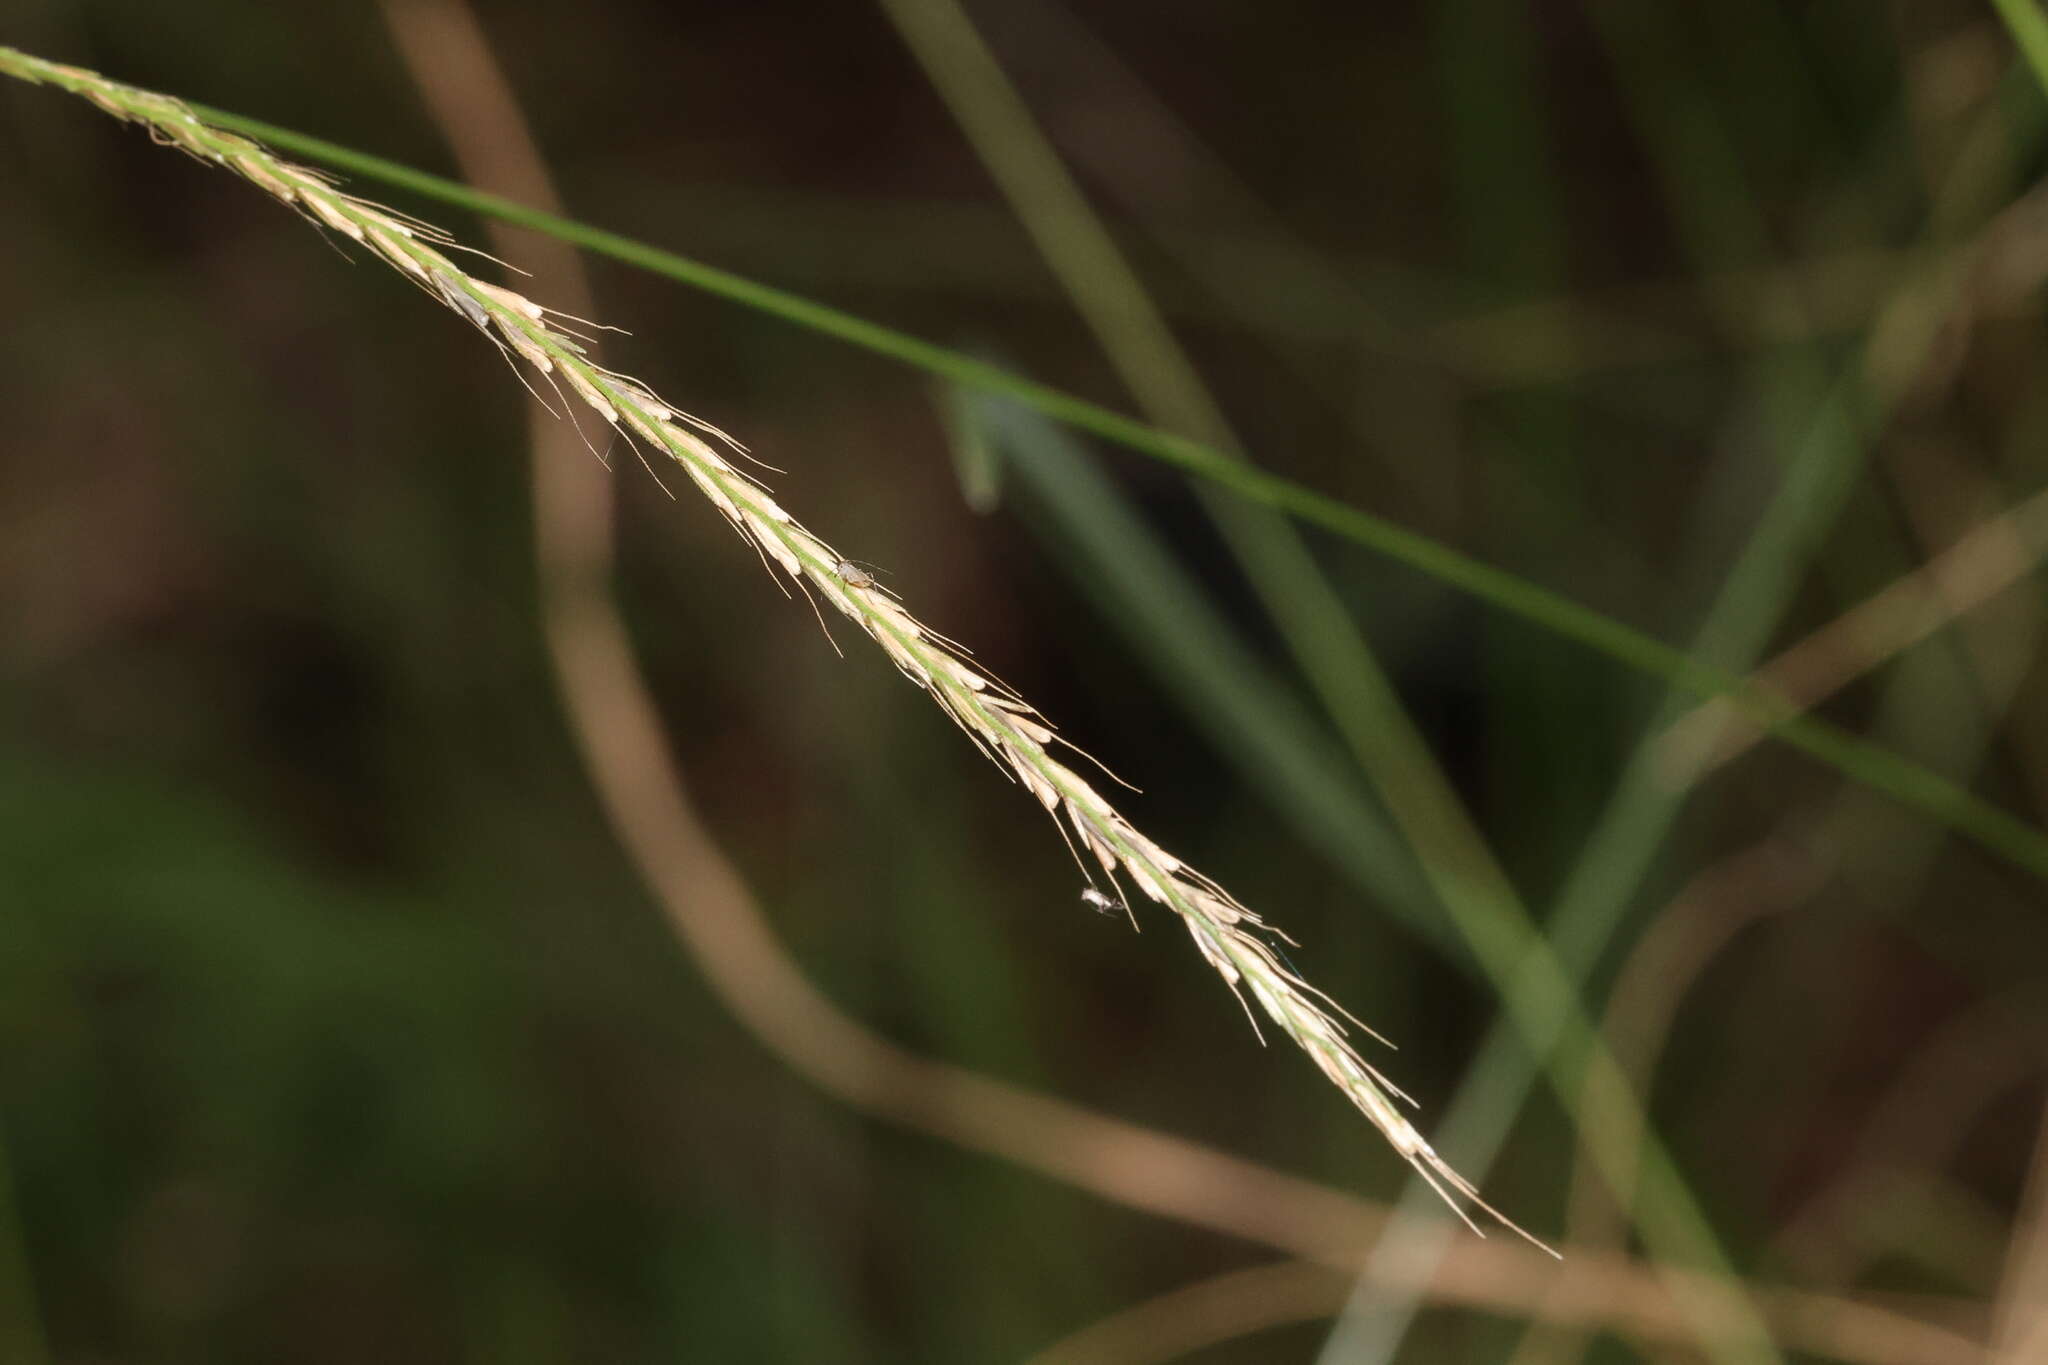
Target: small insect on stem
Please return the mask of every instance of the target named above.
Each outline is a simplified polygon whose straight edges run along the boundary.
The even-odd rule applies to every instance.
[[[1089,906],[1106,915],[1113,914],[1125,909],[1121,902],[1093,886],[1081,890],[1080,899]]]
[[[834,567],[834,571],[841,580],[849,586],[858,589],[870,589],[876,586],[875,580],[865,571],[851,560],[840,560]]]
[[[1128,917],[1135,932],[1139,927],[1135,915],[1127,904],[1119,898],[1106,893],[1092,884],[1081,891],[1080,898],[1083,902],[1104,915],[1113,915],[1120,911]]]
[[[481,330],[489,332],[491,317],[472,297],[459,286],[437,273],[432,276],[435,287],[445,302]]]

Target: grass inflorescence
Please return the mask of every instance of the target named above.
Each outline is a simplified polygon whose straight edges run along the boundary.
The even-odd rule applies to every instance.
[[[467,250],[441,229],[342,191],[331,176],[279,158],[256,141],[211,125],[177,99],[0,47],[0,71],[78,94],[119,118],[144,125],[155,139],[233,172],[316,224],[366,248],[483,333],[511,360],[524,361],[565,406],[580,402],[637,449],[643,444],[671,459],[760,557],[779,585],[784,574],[816,605],[820,600],[852,622],[1000,768],[1027,789],[1054,819],[1096,895],[1089,859],[1118,890],[1114,905],[1128,907],[1122,879],[1179,917],[1204,959],[1224,978],[1258,1029],[1250,1002],[1296,1043],[1476,1232],[1458,1197],[1527,1238],[1440,1157],[1395,1103],[1405,1096],[1359,1055],[1345,1022],[1364,1027],[1299,975],[1274,946],[1286,938],[1219,886],[1142,834],[1072,767],[1053,755],[1059,739],[1051,724],[1014,691],[969,661],[969,652],[916,620],[890,591],[782,509],[760,480],[728,459],[747,455],[738,441],[658,398],[645,384],[593,362],[569,319],[510,289],[475,277],[447,253]]]

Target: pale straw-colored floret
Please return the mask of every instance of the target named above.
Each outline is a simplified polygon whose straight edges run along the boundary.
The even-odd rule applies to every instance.
[[[863,571],[797,523],[748,475],[737,471],[706,437],[744,456],[747,451],[723,432],[658,399],[642,383],[602,370],[545,307],[511,289],[473,277],[437,248],[458,246],[440,230],[339,191],[328,175],[278,159],[254,141],[206,125],[176,100],[107,81],[98,75],[0,49],[0,62],[27,79],[61,85],[122,119],[143,123],[155,138],[230,170],[317,223],[383,258],[437,300],[528,364],[559,400],[567,393],[630,441],[637,437],[670,458],[762,557],[855,624],[991,758],[1050,812],[1078,858],[1082,849],[1112,880],[1127,875],[1145,897],[1178,915],[1202,956],[1236,995],[1257,1028],[1250,1001],[1305,1051],[1328,1077],[1469,1224],[1456,1195],[1513,1228],[1440,1158],[1393,1102],[1399,1092],[1359,1057],[1334,1006],[1285,965],[1270,940],[1281,937],[1222,889],[1140,834],[1078,773],[1049,755],[1055,729],[1016,694],[963,660],[964,651],[920,624]],[[1127,906],[1127,898],[1097,892],[1100,902]]]

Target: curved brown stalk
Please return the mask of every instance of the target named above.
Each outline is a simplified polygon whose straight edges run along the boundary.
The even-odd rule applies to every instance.
[[[1325,1320],[1341,1312],[1353,1287],[1353,1278],[1328,1267],[1298,1260],[1231,1271],[1174,1289],[1094,1322],[1029,1358],[1025,1365],[1155,1365],[1185,1357],[1205,1348],[1276,1327]]]
[[[1603,1029],[1625,1070],[1644,1088],[1657,1073],[1659,1062],[1691,987],[1746,929],[1768,917],[1799,908],[1823,885],[1830,870],[1826,857],[1814,853],[1795,828],[1769,837],[1710,866],[1694,877],[1641,937],[1618,973],[1603,1019]],[[1568,1223],[1575,1236],[1596,1245],[1621,1245],[1629,1227],[1605,1179],[1581,1155],[1574,1167]]]
[[[1827,869],[1796,835],[1776,834],[1697,873],[1647,929],[1623,962],[1602,1020],[1602,1031],[1627,1075],[1645,1093],[1692,984],[1743,931],[1761,919],[1802,905],[1825,878]],[[1580,1151],[1573,1162],[1567,1205],[1568,1243],[1573,1246],[1624,1246],[1629,1223],[1613,1192],[1634,1188],[1629,1178],[1611,1186]],[[1587,1345],[1583,1331],[1538,1331],[1527,1336],[1512,1358],[1513,1365],[1543,1365],[1580,1359]],[[1635,1131],[1629,1114],[1598,1112],[1599,1091],[1588,1086],[1585,1098],[1587,1120],[1620,1127],[1622,1148],[1632,1147]]]
[[[2007,1257],[2006,1271],[1993,1314],[1998,1365],[2025,1365],[2048,1358],[2048,1112],[2037,1124],[2035,1145],[2028,1178],[2022,1218],[2016,1228]]]
[[[1028,1365],[1150,1365],[1270,1328],[1331,1318],[1342,1312],[1356,1285],[1355,1276],[1305,1261],[1288,1262],[1233,1271],[1184,1285],[1091,1323],[1032,1357]],[[1785,1342],[1831,1358],[1897,1365],[1983,1365],[1984,1349],[1961,1332],[1864,1304],[1764,1289],[1755,1292]],[[1680,1359],[1693,1359],[1682,1336],[1646,1329],[1651,1323],[1612,1317],[1575,1289],[1527,1302],[1521,1316],[1573,1334],[1575,1341],[1602,1328],[1634,1333],[1636,1341],[1675,1351]],[[1440,1303],[1485,1306],[1451,1295],[1424,1290]],[[1567,1265],[1583,1265],[1576,1247],[1571,1249]]]
[[[1845,1283],[1863,1273],[1883,1252],[1869,1236],[1856,1234],[1874,1212],[1898,1205],[1906,1171],[1940,1171],[1951,1163],[1984,1111],[2015,1090],[2038,1083],[2048,1072],[2048,1034],[2030,997],[2017,993],[2011,997],[1992,997],[1961,1012],[1940,1027],[1898,1067],[1896,1079],[1859,1126],[1856,1147],[1838,1163],[1835,1178],[1812,1194],[1784,1223],[1770,1245],[1770,1259],[1828,1283]]]

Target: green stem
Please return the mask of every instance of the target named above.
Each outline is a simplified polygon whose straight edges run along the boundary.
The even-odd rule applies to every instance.
[[[2044,91],[2048,94],[2048,18],[2034,0],[1992,0],[1993,5]]]
[[[1947,825],[2029,872],[2048,881],[2048,836],[1938,774],[1795,710],[1635,629],[1445,545],[1240,462],[1201,443],[1168,434],[1093,403],[830,307],[640,242],[514,203],[411,168],[267,123],[200,105],[187,106],[208,121],[321,162],[550,235],[982,390],[1006,395],[1047,415],[1184,470],[1410,565],[1495,606],[1699,696],[1727,695],[1751,719],[1783,740],[1932,819]],[[48,63],[0,46],[0,72],[38,82],[59,80]]]
[[[410,168],[266,123],[195,104],[194,111],[213,122],[322,162],[551,235],[980,390],[1005,395],[1053,418],[1159,460],[1379,552],[1616,660],[1703,697],[1726,695],[1773,734],[1867,785],[1967,836],[2048,881],[2048,836],[1929,770],[1787,707],[1638,630],[1424,536],[1244,463],[1198,442],[1172,435],[1078,397],[825,305],[626,237],[523,206]]]

